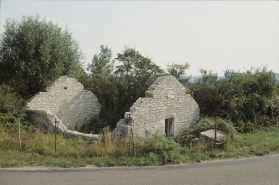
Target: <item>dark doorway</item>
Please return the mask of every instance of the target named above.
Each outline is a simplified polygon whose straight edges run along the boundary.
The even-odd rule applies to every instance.
[[[165,133],[167,137],[173,137],[174,135],[174,125],[173,120],[175,119],[171,118],[169,119],[165,119]]]

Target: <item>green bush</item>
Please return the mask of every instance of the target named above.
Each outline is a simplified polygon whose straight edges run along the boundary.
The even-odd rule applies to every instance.
[[[100,120],[98,116],[94,116],[94,117],[90,119],[88,123],[84,124],[79,128],[76,128],[76,130],[80,131],[78,132],[89,133],[96,134],[100,133],[103,129],[104,128],[108,126],[107,124],[102,122],[102,120]]]
[[[153,136],[149,138],[141,137],[135,137],[134,139],[135,151],[135,155],[138,157],[144,157],[145,159],[144,165],[164,164],[171,163],[178,163],[182,162],[184,158],[182,153],[183,149],[179,144],[180,143],[176,143],[172,137],[167,137],[164,135],[153,135]],[[129,156],[133,155],[133,141],[131,137],[127,137],[119,143],[118,146],[127,146],[124,148],[129,148],[130,146],[130,150],[123,150],[117,155],[121,156],[125,155]]]
[[[199,104],[202,116],[217,117],[230,120],[232,121],[237,129],[242,132],[251,131],[258,128],[257,120],[264,115],[268,116],[272,121],[269,123],[277,123],[279,112],[279,86],[274,73],[263,68],[264,69],[248,70],[244,72],[237,72],[230,70],[225,71],[224,77],[218,78],[217,74],[214,74],[205,70],[201,70],[202,76],[201,78],[195,80],[192,84],[188,84],[187,87],[189,92],[197,102]],[[258,123],[267,127],[267,124]]]
[[[115,127],[118,121],[123,118],[123,117],[119,115],[116,111],[103,111],[102,113],[101,111],[100,118],[101,119],[103,123],[107,124],[110,128],[111,129],[113,130]]]
[[[16,93],[13,90],[10,86],[3,84],[1,85],[0,86],[0,126],[10,127],[14,127],[17,123],[17,121],[18,117],[23,118],[25,117],[25,103],[23,99]]]
[[[179,144],[174,141],[172,137],[166,137],[165,135],[159,136],[155,135],[150,138],[144,138],[140,137],[136,138],[135,142],[137,153],[145,154],[151,152],[155,153],[156,154],[162,154],[165,150],[166,152],[170,151],[174,151],[180,148]]]

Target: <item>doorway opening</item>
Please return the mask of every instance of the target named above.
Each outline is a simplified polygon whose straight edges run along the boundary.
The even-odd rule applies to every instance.
[[[168,118],[170,119],[165,119],[165,133],[167,137],[173,137],[174,135],[174,119],[172,118]]]

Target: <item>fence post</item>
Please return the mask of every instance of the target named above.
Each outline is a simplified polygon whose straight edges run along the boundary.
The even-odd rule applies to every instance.
[[[56,117],[55,119],[55,156],[56,154]]]
[[[217,124],[215,122],[215,132],[214,145],[215,150],[216,148],[216,138],[217,132],[216,134],[217,130]]]
[[[20,131],[20,118],[18,116],[18,120],[19,134],[19,141],[20,147],[21,149],[21,144]]]
[[[133,154],[135,157],[135,145],[134,140],[133,129],[131,128],[132,139],[133,143]]]

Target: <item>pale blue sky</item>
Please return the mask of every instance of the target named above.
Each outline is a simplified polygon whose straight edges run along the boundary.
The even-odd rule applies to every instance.
[[[270,70],[279,73],[279,1],[265,2],[259,1],[251,2],[228,1],[224,2],[218,1],[160,1],[90,1],[15,1],[1,0],[1,33],[4,29],[3,25],[7,18],[21,19],[22,15],[38,15],[58,23],[62,28],[67,25],[73,36],[78,42],[86,56],[85,65],[91,62],[93,55],[99,53],[99,48],[102,43],[112,49],[113,57],[124,50],[124,46],[128,46],[153,59],[155,63],[165,69],[167,63],[190,63],[190,68],[186,74],[199,75],[199,68],[211,70],[221,75],[226,68],[242,71],[253,67],[266,66]]]

